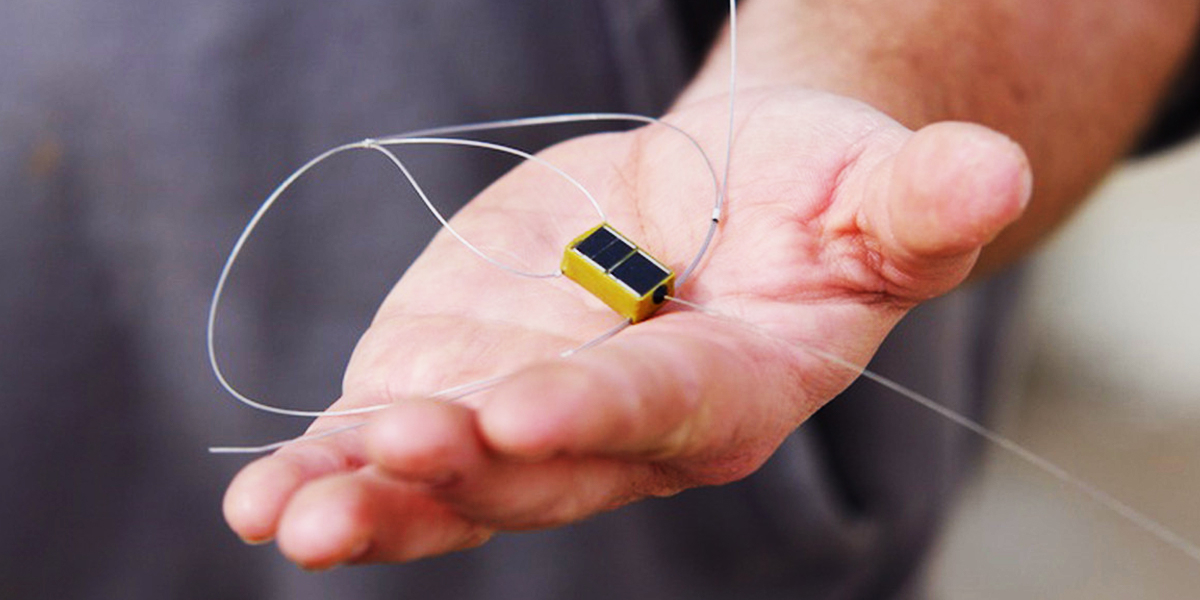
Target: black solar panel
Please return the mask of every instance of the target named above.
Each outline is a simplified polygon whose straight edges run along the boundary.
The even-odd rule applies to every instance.
[[[660,267],[648,258],[639,252],[631,256],[611,271],[614,278],[623,282],[636,292],[640,296],[644,296],[660,284],[669,276],[669,272]]]
[[[592,258],[618,238],[604,226],[595,231],[576,246],[576,249],[585,256]]]
[[[576,250],[590,259],[607,272],[624,259],[635,251],[634,247],[618,237],[606,228],[600,228],[577,245]]]
[[[634,252],[635,248],[618,239],[611,244],[592,258],[600,267],[607,271],[611,270],[619,263]]]

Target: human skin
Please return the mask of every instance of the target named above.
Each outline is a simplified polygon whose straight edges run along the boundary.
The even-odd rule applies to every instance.
[[[361,429],[291,446],[247,466],[231,484],[223,504],[228,523],[246,541],[276,540],[282,553],[308,569],[349,562],[405,561],[476,546],[498,531],[556,527],[635,500],[739,480],[759,467],[790,432],[852,382],[856,374],[807,350],[815,347],[858,364],[865,364],[891,329],[914,305],[953,289],[971,273],[984,246],[986,270],[1016,259],[1052,228],[1126,149],[1144,124],[1196,27],[1196,3],[1120,0],[996,1],[917,0],[903,2],[752,0],[741,7],[739,88],[728,204],[713,248],[679,296],[737,318],[740,322],[674,306],[597,347],[565,359],[556,355],[613,326],[619,319],[568,280],[525,280],[484,263],[443,232],[391,292],[353,354],[336,409],[395,403]],[[604,204],[611,223],[677,269],[686,264],[707,224],[711,182],[678,135],[659,126],[577,139],[547,150],[543,156],[580,179]],[[571,190],[539,166],[527,163],[498,181],[455,216],[454,224],[472,241],[551,271],[566,242],[595,223],[585,201],[565,202]],[[693,134],[715,156],[725,147],[728,62],[721,42],[696,80],[665,118]],[[505,372],[515,374],[493,388],[453,403],[428,398],[437,389]],[[312,432],[344,426],[351,418],[321,418]]]

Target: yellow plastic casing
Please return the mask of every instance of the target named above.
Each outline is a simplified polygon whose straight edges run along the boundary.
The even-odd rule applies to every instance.
[[[675,273],[606,223],[601,223],[574,239],[565,249],[561,266],[563,274],[597,297],[616,312],[635,323],[645,320],[661,307],[674,291]]]

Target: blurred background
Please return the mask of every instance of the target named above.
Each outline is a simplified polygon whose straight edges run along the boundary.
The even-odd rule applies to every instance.
[[[1043,249],[1031,266],[1031,282],[1012,336],[1004,397],[990,425],[1150,516],[1192,541],[1200,540],[1200,296],[1200,142],[1123,167],[1103,185],[1072,222]],[[991,446],[960,501],[931,566],[930,579],[934,599],[1062,599],[1194,598],[1200,595],[1200,567],[1076,491]]]

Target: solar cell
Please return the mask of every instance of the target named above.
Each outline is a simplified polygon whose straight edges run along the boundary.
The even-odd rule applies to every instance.
[[[614,239],[612,243],[602,250],[594,255],[589,257],[598,265],[606,271],[610,271],[622,261],[635,252],[634,247],[619,239]]]
[[[617,239],[615,234],[605,227],[600,227],[576,246],[576,249],[582,254],[590,258],[594,258],[598,253],[608,247],[611,243]]]
[[[611,271],[612,276],[624,283],[632,289],[640,296],[647,294],[666,279],[670,273],[657,265],[650,259],[640,252],[630,256]]]

